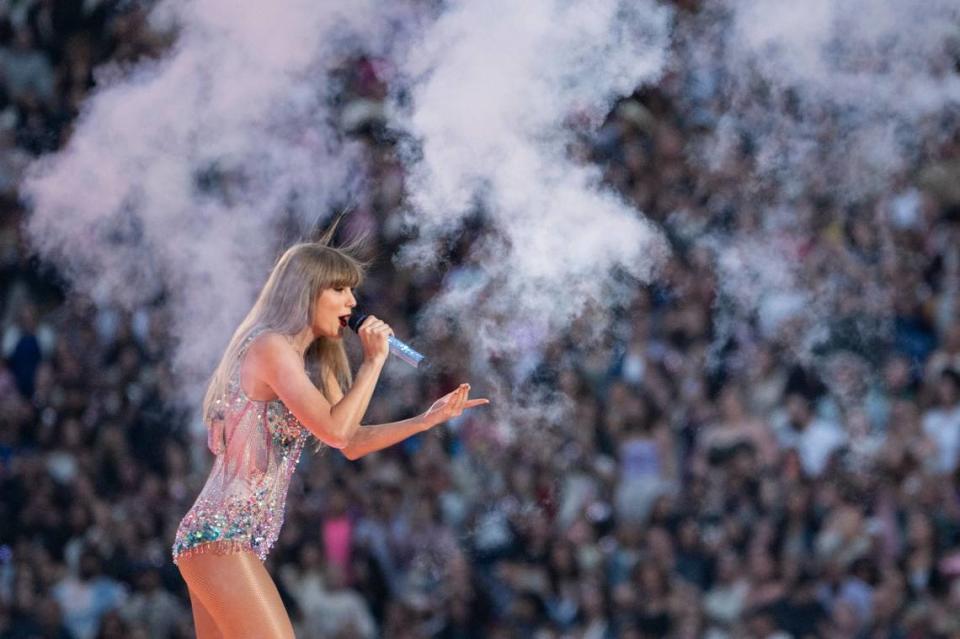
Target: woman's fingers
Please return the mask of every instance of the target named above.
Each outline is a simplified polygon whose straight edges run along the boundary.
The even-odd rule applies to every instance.
[[[459,405],[465,389],[465,385],[461,384],[458,388],[452,391],[445,397],[449,398],[446,402],[444,407],[450,417],[458,415]]]
[[[465,384],[461,386],[456,408],[457,412],[457,415],[461,414],[464,409],[467,402],[470,388],[469,384]]]
[[[365,356],[369,357],[384,358],[388,355],[388,337],[393,334],[392,329],[384,322],[374,316],[368,316],[364,321],[358,332],[361,338],[365,352]]]
[[[442,421],[458,416],[466,409],[488,404],[489,400],[486,398],[469,399],[470,384],[461,384],[457,388],[438,399],[430,411],[437,411],[442,417]]]
[[[380,333],[386,332],[390,335],[393,335],[393,330],[387,323],[372,315],[371,315],[366,318],[361,326],[361,331],[366,330],[371,332]]]
[[[455,407],[455,414],[457,415],[461,414],[469,392],[469,386],[462,386],[456,400]]]
[[[463,384],[454,392],[457,393],[457,398],[458,403],[457,408],[462,411],[463,409],[470,408],[482,405],[489,404],[489,398],[483,398],[469,399],[470,384]]]
[[[364,321],[358,331],[363,346],[365,358],[378,359],[385,359],[388,355],[388,337],[393,334],[392,329],[384,322],[373,316],[368,316]]]

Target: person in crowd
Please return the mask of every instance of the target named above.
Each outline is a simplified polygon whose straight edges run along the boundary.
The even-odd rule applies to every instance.
[[[960,453],[960,373],[952,369],[945,369],[939,375],[935,389],[936,398],[935,403],[923,416],[923,432],[936,444],[936,465],[939,472],[945,475],[950,475],[957,469]]]
[[[299,635],[314,632],[405,637],[510,637],[514,620],[537,636],[644,637],[757,637],[847,636],[865,639],[953,636],[958,628],[960,522],[955,439],[956,380],[943,372],[960,370],[960,318],[957,311],[960,135],[948,132],[862,209],[884,213],[849,223],[829,193],[797,193],[791,205],[810,214],[777,232],[800,278],[847,297],[838,305],[818,296],[827,315],[848,314],[849,327],[878,325],[867,347],[849,340],[836,346],[879,369],[857,377],[850,406],[834,387],[792,400],[797,326],[760,317],[723,315],[722,274],[698,238],[724,232],[751,234],[768,227],[767,210],[749,184],[756,159],[749,138],[706,170],[684,154],[714,136],[721,95],[709,95],[709,63],[691,77],[681,69],[618,103],[595,136],[578,138],[570,155],[600,165],[605,182],[666,231],[674,255],[661,277],[636,291],[636,301],[618,317],[613,342],[581,359],[571,348],[576,336],[563,331],[547,346],[534,391],[562,389],[576,408],[566,417],[528,429],[467,412],[449,429],[407,439],[354,463],[340,454],[304,455],[290,481],[290,509],[265,565]],[[106,1],[16,0],[0,7],[0,330],[5,337],[0,365],[0,638],[84,636],[181,639],[195,636],[189,589],[168,555],[177,527],[208,477],[209,462],[194,421],[175,396],[171,363],[172,307],[161,298],[129,313],[63,292],[59,276],[34,257],[23,234],[31,213],[17,193],[24,168],[37,154],[62,148],[104,62],[129,64],[161,50],[171,39],[155,32],[143,5]],[[372,195],[356,214],[383,255],[398,249],[406,236],[400,215],[406,170],[393,141],[350,124],[370,152]],[[396,310],[393,326],[413,325],[443,275],[374,265],[368,283],[385,306]],[[381,63],[358,57],[343,61],[343,112],[383,113]],[[433,382],[405,379],[371,400],[368,417],[406,414],[436,394]],[[451,273],[468,267],[469,244],[489,237],[479,227],[449,256]],[[675,0],[680,34],[702,2]],[[694,118],[682,105],[690,86],[705,90]],[[816,353],[801,365],[809,377],[823,377],[825,358]],[[259,400],[274,396],[245,370],[246,390]],[[828,426],[830,454],[817,450],[818,421]],[[411,530],[439,535],[443,549],[409,537]],[[454,331],[436,349],[463,354]],[[328,605],[339,611],[330,625],[316,621]],[[147,610],[156,600],[170,619]]]

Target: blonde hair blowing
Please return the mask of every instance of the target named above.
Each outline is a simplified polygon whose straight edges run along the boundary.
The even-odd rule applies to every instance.
[[[291,337],[310,324],[315,301],[322,291],[329,288],[358,286],[362,281],[366,264],[355,255],[362,243],[362,238],[344,247],[334,247],[329,245],[336,223],[316,242],[302,243],[291,246],[278,260],[252,308],[233,334],[223,355],[212,376],[203,401],[202,412],[203,418],[208,427],[219,418],[216,402],[225,396],[230,379],[238,370],[242,348],[249,335],[263,331],[268,331]],[[327,373],[331,371],[341,391],[345,391],[352,382],[352,376],[342,342],[320,338],[312,343],[305,354],[305,367],[309,377],[328,399],[332,402]]]

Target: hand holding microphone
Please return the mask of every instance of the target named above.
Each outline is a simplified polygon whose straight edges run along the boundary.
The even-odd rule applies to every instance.
[[[348,326],[360,336],[363,345],[365,357],[371,358],[386,357],[387,352],[396,356],[414,367],[422,370],[426,368],[428,362],[424,356],[394,336],[389,326],[374,316],[366,314],[358,310],[347,321]],[[377,346],[376,342],[383,344],[383,340],[377,340],[376,336],[386,335],[386,350],[381,352],[382,346]]]
[[[348,326],[360,336],[364,351],[365,358],[374,359],[386,358],[387,352],[396,356],[416,368],[423,370],[427,367],[428,363],[425,357],[394,336],[391,328],[386,324],[374,316],[365,314],[357,310],[347,321]],[[420,417],[423,430],[426,430],[462,414],[463,410],[487,404],[489,400],[485,398],[469,399],[470,384],[460,384],[457,389],[453,390],[434,402]]]
[[[355,330],[359,336],[365,360],[374,361],[385,361],[389,353],[388,337],[393,334],[391,327],[377,317],[370,315],[365,317],[362,321],[358,322],[358,326],[353,326],[352,322],[356,316],[351,316],[348,325]]]

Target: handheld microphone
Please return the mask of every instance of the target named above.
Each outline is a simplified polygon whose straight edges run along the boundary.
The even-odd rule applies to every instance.
[[[414,368],[423,369],[427,367],[428,361],[424,356],[402,341],[391,335],[387,337],[390,353],[414,367]],[[355,332],[358,332],[361,325],[368,316],[368,314],[359,311],[352,314],[347,321],[348,326]]]

